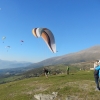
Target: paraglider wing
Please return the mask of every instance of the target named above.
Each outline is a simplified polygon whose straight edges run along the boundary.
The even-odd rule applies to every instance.
[[[33,35],[38,38],[39,37],[40,37],[43,31],[43,28],[36,28],[32,30]]]
[[[7,48],[7,53],[9,48],[10,49],[12,48],[9,46],[4,47]]]
[[[21,41],[21,46],[24,41],[22,40],[21,40],[20,43]]]
[[[2,40],[6,39],[6,37],[2,37]]]
[[[6,46],[5,48],[10,48],[10,46]]]
[[[56,53],[56,47],[55,40],[53,34],[49,29],[45,28],[36,28],[32,30],[32,34],[36,37],[40,37],[41,36],[49,48],[53,53]]]
[[[21,42],[24,42],[22,39]]]
[[[4,40],[7,38],[4,36],[2,38],[4,44]]]
[[[44,31],[44,28],[37,28],[36,31],[37,36],[40,37],[41,36],[43,31]]]
[[[36,28],[32,30],[32,34],[36,37],[38,37],[36,33],[36,29],[38,28]]]
[[[53,53],[56,53],[56,46],[54,37],[52,33],[49,29],[44,28],[44,31],[43,31],[41,36],[44,40],[49,48]]]

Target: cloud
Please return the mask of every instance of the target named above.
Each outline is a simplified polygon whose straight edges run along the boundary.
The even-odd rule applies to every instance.
[[[0,9],[1,11],[1,7]]]

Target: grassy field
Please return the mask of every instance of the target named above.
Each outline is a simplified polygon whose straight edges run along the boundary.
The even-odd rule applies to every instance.
[[[37,100],[34,97],[35,94],[43,93],[44,94],[51,94],[52,92],[56,92],[58,93],[56,98],[53,100],[100,100],[100,95],[99,91],[95,91],[95,84],[93,75],[93,71],[77,71],[79,72],[71,73],[68,75],[64,74],[54,75],[50,75],[49,78],[45,78],[44,76],[38,77],[34,77],[28,78],[21,80],[11,82],[3,84],[0,84],[0,100]],[[64,99],[67,98],[69,99]]]

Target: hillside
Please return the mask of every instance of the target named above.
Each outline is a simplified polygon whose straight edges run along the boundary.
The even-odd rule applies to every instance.
[[[10,73],[6,72],[5,74],[1,74],[0,77],[0,84],[2,84],[17,80],[21,80],[26,78],[35,77],[39,77],[44,75],[44,74],[43,70],[44,66],[36,68],[26,71],[26,70],[21,72],[17,71],[19,72],[15,71],[12,71],[12,70],[8,72]],[[89,71],[92,66],[93,68],[93,62],[84,62],[80,63],[68,64],[61,64],[55,65],[45,66],[45,69],[46,67],[49,71],[50,75],[54,75],[64,73],[66,73],[66,69],[68,65],[70,69],[70,73],[74,73],[75,72],[80,71],[80,69],[85,71]]]
[[[52,75],[48,77],[50,78],[45,78],[44,76],[38,77],[28,78],[21,80],[16,81],[4,84],[0,84],[0,99],[3,100],[99,100],[99,95],[98,91],[95,91],[95,85],[93,76],[93,72],[91,71],[77,71],[79,72],[71,73],[69,74],[71,75],[62,74],[56,75]],[[50,99],[51,98],[53,99]]]
[[[67,66],[69,66],[70,70],[70,72],[75,72],[81,70],[88,70],[86,71],[90,70],[91,66],[93,69],[94,65],[93,67],[93,62],[81,62],[81,63],[67,64],[61,64],[55,65],[43,66],[38,68],[32,69],[23,73],[22,75],[25,75],[23,76],[29,78],[30,77],[34,77],[41,76],[43,73],[43,69],[44,67],[48,69],[50,72],[50,74],[55,74],[66,73]]]
[[[33,64],[27,67],[36,67],[47,66],[51,65],[64,64],[71,64],[83,62],[91,62],[97,59],[100,59],[100,45],[96,46],[94,46],[85,50],[84,50],[77,52],[68,54],[61,56],[51,58],[43,60],[43,61],[36,63]]]

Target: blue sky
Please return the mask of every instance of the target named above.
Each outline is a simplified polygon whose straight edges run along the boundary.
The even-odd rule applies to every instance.
[[[0,35],[1,39],[0,44],[0,58],[1,60],[20,61],[27,61],[35,63],[51,57],[59,56],[75,52],[89,48],[93,46],[98,45],[100,44],[100,0],[0,0]],[[43,38],[37,38],[32,35],[32,29],[38,27],[45,27],[51,30],[54,35],[56,43],[57,50],[58,52],[54,54],[49,49],[45,43],[42,39]],[[3,43],[2,37],[6,35],[6,38]],[[11,46],[11,50],[4,47],[7,46]],[[24,41],[21,46],[21,44],[20,40]]]

